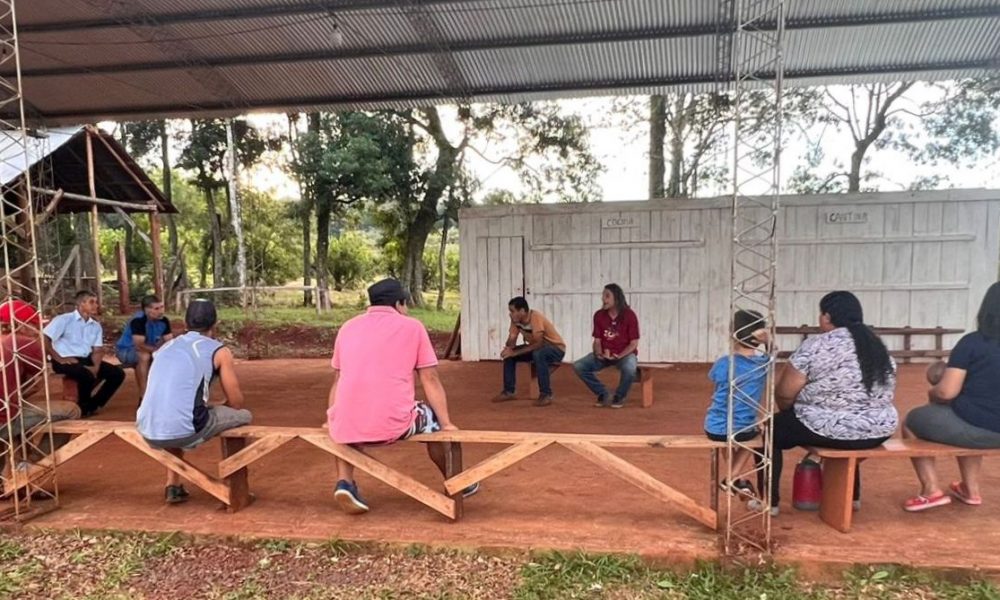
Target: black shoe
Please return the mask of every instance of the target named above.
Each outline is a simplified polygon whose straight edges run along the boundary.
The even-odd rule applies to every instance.
[[[742,479],[738,479],[731,483],[725,480],[719,482],[719,486],[722,491],[733,495],[740,496],[750,499],[757,497],[753,486],[748,480]]]
[[[167,486],[165,489],[165,501],[169,504],[178,504],[187,501],[189,494],[184,488],[183,485],[178,485],[174,486]]]
[[[545,407],[551,405],[552,401],[552,394],[541,394],[534,403],[534,407]]]
[[[611,407],[617,409],[622,408],[625,404],[625,400],[616,396],[612,400]]]
[[[609,406],[611,403],[611,398],[610,394],[606,393],[599,396],[594,406],[600,408]]]

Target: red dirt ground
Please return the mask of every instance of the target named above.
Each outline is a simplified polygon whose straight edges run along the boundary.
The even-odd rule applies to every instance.
[[[359,486],[374,510],[361,518],[339,513],[332,500],[332,457],[297,440],[251,466],[251,484],[258,501],[238,514],[226,514],[211,497],[195,488],[187,505],[167,506],[162,503],[162,471],[152,461],[118,440],[107,440],[60,469],[62,509],[32,521],[33,526],[64,529],[125,529],[290,538],[373,540],[484,548],[580,549],[599,552],[635,552],[659,561],[683,563],[717,556],[716,535],[685,516],[599,470],[562,448],[549,448],[486,481],[482,493],[467,501],[463,521],[452,524],[422,505],[363,475]],[[1000,573],[1000,516],[996,503],[1000,494],[987,494],[985,506],[974,508],[957,504],[914,516],[901,511],[900,502],[915,491],[915,478],[907,460],[888,460],[864,465],[864,503],[850,534],[840,534],[822,524],[815,513],[796,512],[788,505],[791,472],[784,476],[782,515],[774,520],[778,560],[821,570],[858,562],[894,562],[942,568],[977,568]],[[686,365],[659,375],[654,408],[638,408],[638,388],[624,410],[593,409],[588,393],[569,368],[555,374],[556,402],[541,410],[526,400],[497,405],[487,401],[500,387],[500,364],[445,363],[441,369],[456,423],[463,428],[599,433],[698,434],[710,389],[704,365]],[[257,424],[310,426],[322,423],[330,376],[326,359],[244,361],[237,367]],[[706,451],[650,450],[620,451],[621,455],[695,498],[708,502],[709,457]],[[440,478],[417,444],[402,444],[374,452],[379,459],[408,469],[424,482],[437,482]],[[924,401],[923,365],[903,366],[898,400],[902,412]],[[131,376],[100,419],[133,419],[137,392]],[[210,444],[191,455],[197,463],[209,466],[218,459],[218,445]],[[500,448],[479,446],[465,448],[467,467]],[[1000,490],[1000,477],[987,469],[985,490]],[[957,475],[955,464],[940,464],[944,482]],[[798,454],[791,454],[785,464],[794,465]]]

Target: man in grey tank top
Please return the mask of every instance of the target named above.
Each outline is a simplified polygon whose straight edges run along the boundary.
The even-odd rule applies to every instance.
[[[232,352],[215,338],[217,315],[214,305],[209,300],[195,300],[189,306],[185,316],[187,332],[165,344],[155,352],[145,393],[137,413],[137,429],[149,445],[182,458],[185,450],[190,450],[229,429],[249,424],[252,419],[251,413],[243,408],[244,399],[236,376]],[[168,470],[165,497],[168,504],[184,502],[189,496],[177,474]],[[226,399],[223,404],[212,405],[208,403],[211,384],[217,374]]]

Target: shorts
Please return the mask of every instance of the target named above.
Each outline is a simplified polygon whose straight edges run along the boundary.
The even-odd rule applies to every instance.
[[[422,402],[417,402],[414,409],[415,417],[408,430],[400,437],[395,441],[400,441],[405,440],[415,435],[434,433],[440,431],[441,427],[436,415],[430,405]]]
[[[959,447],[970,448],[993,449],[1000,448],[1000,433],[973,425],[958,416],[950,406],[941,404],[929,404],[911,410],[906,416],[905,425],[916,437],[925,440]]]
[[[252,420],[252,414],[247,409],[236,409],[223,405],[210,407],[208,420],[205,426],[199,431],[187,437],[168,440],[156,440],[144,439],[151,447],[159,449],[172,449],[191,450],[227,430],[250,424]]]
[[[121,368],[134,368],[138,363],[138,355],[135,347],[120,349],[116,350],[116,355],[121,364]]]
[[[738,432],[735,436],[735,441],[742,443],[748,442],[760,435],[760,432],[756,429],[745,431]],[[716,434],[705,431],[705,435],[710,441],[719,442],[727,442],[727,435]]]

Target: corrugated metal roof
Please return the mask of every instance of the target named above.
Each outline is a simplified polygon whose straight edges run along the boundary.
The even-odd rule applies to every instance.
[[[409,106],[467,98],[490,101],[707,88],[716,78],[717,3],[711,0],[187,0],[98,3],[86,0],[33,0],[18,6],[24,89],[28,101],[49,123],[171,115],[216,115],[258,110]],[[962,77],[1000,68],[1000,0],[796,0],[787,3],[786,80],[791,84]]]

